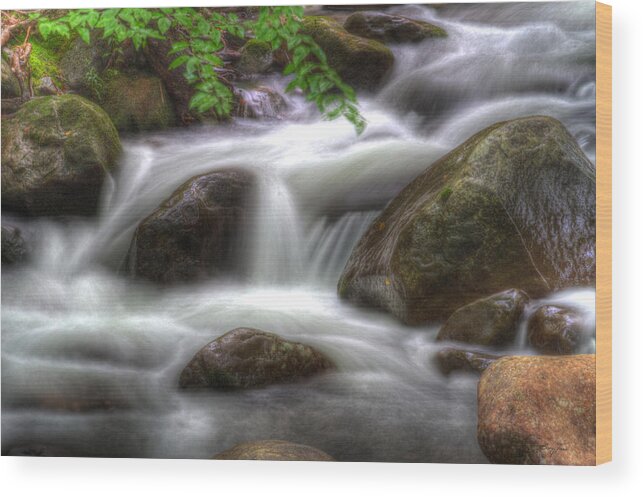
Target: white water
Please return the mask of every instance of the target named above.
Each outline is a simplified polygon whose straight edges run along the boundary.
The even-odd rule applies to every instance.
[[[120,170],[106,187],[99,219],[63,223],[43,220],[20,224],[36,246],[29,265],[2,272],[2,450],[35,443],[61,447],[72,455],[205,458],[244,440],[279,438],[317,446],[341,460],[485,462],[476,442],[476,376],[468,375],[441,376],[432,361],[438,327],[407,328],[383,313],[355,308],[336,299],[335,285],[350,251],[373,218],[398,191],[436,159],[481,128],[499,120],[537,113],[561,118],[593,161],[594,137],[593,3],[580,4],[452,6],[439,11],[417,6],[397,8],[395,12],[437,22],[449,30],[450,38],[394,48],[397,62],[392,74],[378,95],[359,97],[370,126],[359,138],[347,122],[324,122],[297,98],[290,99],[288,114],[280,121],[240,120],[231,126],[157,133],[127,139]],[[246,259],[249,278],[182,286],[163,291],[128,278],[122,265],[135,226],[180,184],[198,173],[239,165],[257,172],[259,191]],[[239,325],[256,327],[316,346],[337,364],[337,371],[300,384],[234,393],[180,391],[177,386],[178,373],[200,346]],[[551,296],[540,302],[562,302],[579,307],[587,317],[587,351],[592,349],[594,291],[577,288]],[[530,354],[522,329],[515,345],[505,352]]]

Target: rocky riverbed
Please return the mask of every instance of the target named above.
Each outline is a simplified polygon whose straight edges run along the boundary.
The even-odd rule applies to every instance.
[[[594,15],[592,3],[396,6],[377,10],[309,8],[302,28],[325,50],[330,65],[355,88],[369,127],[359,136],[347,121],[324,121],[301,95],[284,92],[283,58],[253,40],[229,39],[223,56],[235,97],[235,115],[225,123],[189,111],[191,89],[180,70],[168,70],[166,41],[155,41],[141,51],[125,50],[107,63],[107,47],[98,40],[38,47],[50,73],[38,74],[36,97],[24,102],[3,60],[2,77],[2,453],[12,455],[551,464],[593,464],[595,440],[594,356],[595,214]]]

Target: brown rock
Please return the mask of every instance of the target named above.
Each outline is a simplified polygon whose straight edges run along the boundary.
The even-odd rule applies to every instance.
[[[478,439],[481,449],[492,463],[519,464],[595,465],[596,432],[595,355],[578,355],[565,357],[525,356],[504,357],[494,362],[482,375],[478,386]]]
[[[241,443],[214,456],[213,459],[224,460],[261,460],[284,461],[335,461],[331,456],[320,450],[310,446],[278,440],[265,440],[251,442]]]
[[[436,354],[436,359],[440,369],[443,374],[448,375],[455,370],[471,371],[477,373],[481,373],[486,369],[496,360],[500,358],[500,356],[478,352],[452,348],[444,348]]]
[[[437,341],[448,340],[459,341],[484,345],[502,345],[510,343],[514,340],[522,313],[529,297],[521,290],[511,289],[473,302],[456,310],[442,327],[437,337]]]
[[[197,353],[181,373],[179,383],[181,387],[246,388],[296,380],[332,368],[332,362],[312,347],[299,343],[287,341],[274,334],[251,328],[237,328],[209,343]]]
[[[542,353],[559,355],[577,352],[582,341],[583,335],[583,318],[577,311],[569,308],[551,305],[545,305],[537,309],[528,320],[528,339],[531,346]]]

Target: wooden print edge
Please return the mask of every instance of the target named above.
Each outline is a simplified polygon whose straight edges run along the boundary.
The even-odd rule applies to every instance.
[[[597,235],[596,246],[597,253],[596,268],[596,464],[601,464],[612,460],[612,277],[612,114],[612,6],[597,2],[596,7],[596,184]]]

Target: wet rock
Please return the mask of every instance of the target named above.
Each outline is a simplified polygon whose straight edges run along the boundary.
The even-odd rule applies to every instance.
[[[505,345],[514,341],[520,320],[525,306],[529,299],[523,291],[512,289],[480,299],[460,308],[453,313],[439,331],[437,341],[445,340],[458,341],[489,346],[496,345]]]
[[[282,118],[288,106],[281,94],[271,88],[264,86],[258,86],[250,88],[235,88],[236,104],[235,116],[247,118],[258,118],[277,119]]]
[[[11,70],[9,63],[2,58],[0,71],[1,73],[1,99],[9,99],[21,97],[20,85],[18,80],[14,73]]]
[[[261,460],[284,461],[335,461],[331,456],[320,450],[310,446],[278,440],[263,440],[261,441],[247,442],[239,444],[214,456],[213,459],[226,460]]]
[[[358,89],[373,90],[377,88],[394,63],[394,57],[391,51],[384,45],[376,41],[355,36],[349,33],[337,22],[330,18],[319,16],[309,16],[304,18],[302,25],[302,33],[310,35],[326,54],[329,66],[336,70],[344,82]]]
[[[101,108],[77,95],[61,95],[63,96],[35,98],[26,103],[15,113],[3,119],[2,130],[2,209],[25,215],[91,215],[96,213],[101,188],[106,174],[115,167],[121,151],[121,145],[117,132],[110,119]]]
[[[445,319],[458,308],[475,300],[512,287],[521,288],[534,299],[560,288],[593,285],[595,280],[595,168],[562,124],[551,117],[537,116],[498,123],[481,131],[435,163],[398,194],[368,229],[352,252],[338,285],[339,296],[357,304],[384,308],[407,324],[420,324]]]
[[[274,383],[292,381],[318,373],[331,368],[332,364],[326,357],[311,347],[300,343],[287,341],[274,334],[251,328],[237,328],[209,343],[199,351],[181,373],[179,383],[181,387],[244,388],[263,386]]]
[[[530,345],[540,352],[546,354],[571,354],[578,351],[583,337],[583,317],[575,310],[570,308],[552,305],[545,305],[538,308],[531,316],[528,322],[528,338]]]
[[[183,184],[157,209],[149,216],[139,223],[130,246],[127,263],[132,276],[145,278],[158,283],[173,283],[191,281],[232,273],[240,268],[236,256],[242,249],[242,235],[246,230],[246,221],[254,183],[253,177],[249,172],[238,169],[224,169],[194,177]]]
[[[402,16],[391,15],[378,12],[355,12],[346,19],[344,26],[347,31],[352,34],[386,43],[395,42],[399,43],[410,42],[419,42],[427,38],[442,37],[447,37],[446,30],[432,24],[422,21],[410,19]]]
[[[505,357],[496,361],[483,372],[478,387],[478,441],[483,452],[492,463],[521,464],[595,465],[596,424],[595,375],[595,355],[578,355],[563,357],[543,356]]]
[[[26,260],[27,256],[27,245],[20,232],[19,228],[5,224],[2,224],[1,229],[1,259],[2,265],[12,265]]]
[[[163,84],[159,78],[142,73],[119,73],[107,81],[105,92],[105,96],[101,104],[112,120],[118,131],[133,132],[164,129],[173,126],[176,121],[172,104]]]
[[[272,49],[269,43],[253,39],[247,41],[240,51],[240,57],[236,67],[239,71],[245,74],[259,74],[268,71],[272,65],[273,61]]]
[[[493,362],[502,356],[495,355],[461,349],[449,348],[444,348],[436,354],[436,361],[441,371],[444,375],[448,375],[453,371],[468,371],[480,373],[490,366]]]

